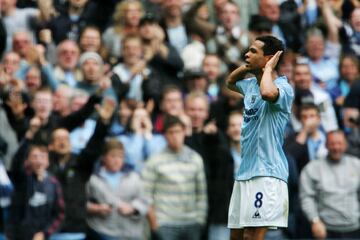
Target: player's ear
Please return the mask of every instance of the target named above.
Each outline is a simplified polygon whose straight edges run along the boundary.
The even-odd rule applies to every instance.
[[[275,55],[266,55],[264,56],[266,61],[267,62]]]

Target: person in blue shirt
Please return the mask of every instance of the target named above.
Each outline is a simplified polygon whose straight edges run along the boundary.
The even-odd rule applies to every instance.
[[[294,98],[293,90],[286,77],[277,75],[275,68],[284,49],[283,43],[278,39],[272,36],[260,36],[254,41],[245,55],[246,64],[237,68],[228,76],[226,83],[229,89],[244,95],[244,119],[241,136],[241,156],[242,160],[235,178],[234,186],[229,209],[228,226],[231,230],[231,240],[247,238],[252,239],[263,239],[268,228],[287,227],[288,209],[288,190],[287,186],[288,172],[287,160],[282,149],[285,127],[290,117],[292,102]],[[245,78],[249,74],[253,74],[255,77]]]

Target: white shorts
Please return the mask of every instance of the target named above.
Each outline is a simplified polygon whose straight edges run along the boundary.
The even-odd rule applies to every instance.
[[[244,181],[235,181],[229,207],[228,222],[228,228],[235,229],[239,229],[247,227],[267,227],[272,228],[283,227],[287,227],[288,221],[288,192],[287,183],[279,179],[271,177],[257,177]]]

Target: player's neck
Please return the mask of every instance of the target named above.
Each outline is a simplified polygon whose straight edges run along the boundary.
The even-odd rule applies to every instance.
[[[254,73],[254,74],[257,80],[257,84],[258,82],[259,86],[263,75],[263,70],[259,70],[255,72]],[[272,72],[272,78],[273,82],[277,77],[278,79],[278,75],[276,71],[274,69]]]

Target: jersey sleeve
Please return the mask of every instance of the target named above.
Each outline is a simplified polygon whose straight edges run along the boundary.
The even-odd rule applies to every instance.
[[[293,103],[294,96],[294,92],[291,86],[286,82],[283,81],[279,82],[275,82],[275,84],[277,87],[279,91],[279,95],[278,98],[275,102],[271,103],[272,107],[280,111],[291,113],[292,101]]]
[[[247,79],[241,80],[236,82],[236,86],[240,93],[245,96],[246,93],[249,86],[252,82],[255,79],[253,78],[249,78]]]

